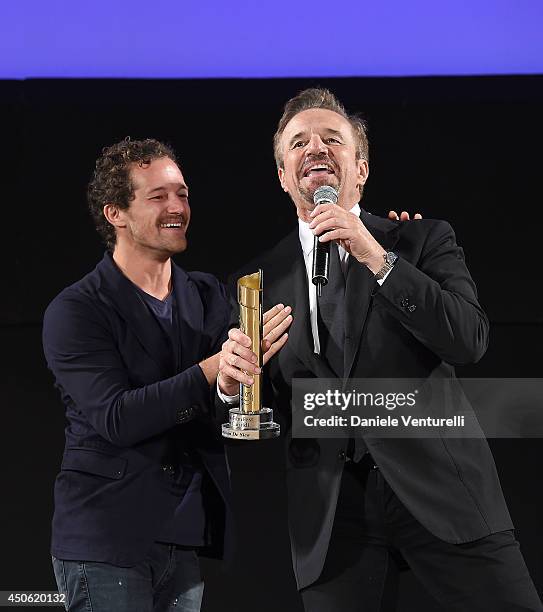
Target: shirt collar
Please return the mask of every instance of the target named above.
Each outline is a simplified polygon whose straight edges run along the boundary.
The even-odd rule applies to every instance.
[[[305,222],[298,218],[299,228],[299,237],[303,252],[305,257],[307,257],[312,253],[314,245],[314,235],[309,227],[309,224]],[[350,211],[348,211],[354,214],[360,218],[361,210],[359,203],[356,203]]]

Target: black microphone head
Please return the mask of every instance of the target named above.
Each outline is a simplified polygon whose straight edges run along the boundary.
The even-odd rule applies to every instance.
[[[338,191],[332,186],[325,185],[316,189],[313,195],[313,200],[315,206],[322,203],[329,203],[336,204],[338,200]]]

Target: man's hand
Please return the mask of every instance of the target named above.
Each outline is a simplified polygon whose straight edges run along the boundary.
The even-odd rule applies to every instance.
[[[251,344],[250,338],[235,327],[228,332],[229,339],[223,343],[221,352],[219,354],[219,389],[226,395],[234,395],[238,393],[240,383],[251,385],[254,380],[251,374],[259,374],[261,370],[256,364],[257,358],[250,348]],[[262,345],[264,365],[283,347],[289,336],[286,331],[292,322],[291,307],[278,304],[263,314],[263,338]]]
[[[396,211],[392,210],[388,212],[388,218],[392,220],[405,221],[411,220],[410,219],[410,214],[403,210],[399,216]],[[415,213],[413,220],[418,219],[422,219],[422,215],[419,213]]]
[[[365,265],[375,274],[382,268],[384,261],[383,257],[385,251],[368,230],[358,216],[334,204],[320,204],[309,214],[312,219],[309,225],[314,234],[319,236],[319,242],[326,242],[334,240],[361,263]]]

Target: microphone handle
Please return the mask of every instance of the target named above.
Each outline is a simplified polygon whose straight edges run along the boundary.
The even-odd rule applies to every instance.
[[[317,236],[315,236],[314,241],[312,276],[312,281],[317,287],[317,292],[320,297],[322,286],[328,284],[330,252],[330,241],[323,243],[319,241]]]

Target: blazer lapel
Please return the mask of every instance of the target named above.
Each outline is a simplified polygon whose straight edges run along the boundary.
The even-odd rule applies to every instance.
[[[172,268],[173,284],[177,309],[175,313],[177,317],[178,335],[174,340],[175,354],[180,357],[176,366],[176,372],[186,369],[199,361],[200,347],[198,340],[201,336],[203,327],[203,311],[199,294],[195,285],[187,273],[172,262]]]
[[[163,335],[158,323],[149,312],[147,307],[129,279],[119,269],[114,262],[110,254],[106,253],[98,266],[101,276],[101,288],[104,294],[108,296],[110,303],[119,313],[126,322],[131,331],[138,339],[144,349],[158,367],[162,375],[171,370],[171,363],[168,358],[169,354],[165,347]]]
[[[348,263],[346,283],[345,310],[345,344],[344,367],[345,378],[350,377],[356,355],[360,347],[366,321],[373,299],[373,294],[376,284],[373,274],[368,268],[350,256]],[[361,220],[373,236],[387,251],[392,250],[398,239],[398,222],[374,216],[362,209],[361,214]]]
[[[267,294],[267,274],[264,275],[264,295],[268,308],[279,302],[292,306],[293,321],[289,331],[288,343],[291,349],[310,371],[319,377],[334,378],[335,375],[327,363],[314,353],[314,347],[309,310],[308,279],[297,228],[280,242],[267,259],[269,264],[264,266],[264,270],[270,270],[270,290]]]

